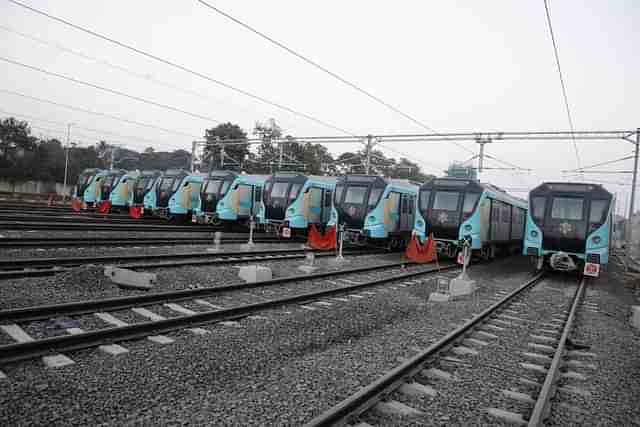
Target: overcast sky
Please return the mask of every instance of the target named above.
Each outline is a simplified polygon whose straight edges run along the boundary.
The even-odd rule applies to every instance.
[[[370,91],[439,132],[569,130],[542,1],[426,1],[398,2],[325,0],[321,2],[211,0],[213,4]],[[72,139],[88,145],[100,138],[140,150],[152,144],[157,149],[191,148],[191,141],[218,122],[232,121],[250,132],[255,122],[275,118],[288,134],[296,136],[338,136],[341,132],[281,110],[95,38],[6,1],[0,0],[0,57],[52,71],[203,116],[198,118],[83,86],[0,61],[0,116],[12,115],[29,120],[35,135],[63,137],[67,123],[73,122]],[[130,1],[20,0],[29,5],[312,116],[354,134],[423,133],[427,131],[194,1],[142,0]],[[640,128],[640,72],[638,51],[640,12],[639,1],[551,0],[549,4],[576,130],[619,130]],[[577,167],[573,146],[569,142],[496,144],[487,147],[488,154],[534,170],[530,173],[487,170],[481,178],[506,188],[527,189],[545,180],[566,180],[560,171]],[[466,160],[472,155],[451,144],[402,143],[391,147],[421,164],[426,172],[439,174],[451,160]],[[578,150],[583,166],[628,155],[634,147],[627,142],[581,143]],[[154,126],[147,127],[72,110],[3,92],[7,90]],[[630,175],[586,175],[594,180],[630,183]],[[606,185],[620,196],[620,209],[630,186]],[[331,145],[333,154],[358,148],[353,145]],[[600,169],[632,169],[631,160]],[[478,144],[465,143],[475,151]]]

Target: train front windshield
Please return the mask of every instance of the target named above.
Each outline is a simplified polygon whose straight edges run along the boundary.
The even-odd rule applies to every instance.
[[[230,186],[231,182],[230,180],[226,180],[222,178],[213,178],[206,181],[201,194],[202,204],[202,210],[206,212],[215,212],[218,203],[226,194]]]
[[[82,197],[84,192],[88,186],[91,180],[95,174],[93,173],[84,173],[86,174],[81,174],[78,179],[76,193],[78,197]]]
[[[422,216],[429,225],[436,238],[453,240],[459,238],[459,228],[462,222],[469,218],[473,213],[481,194],[480,189],[475,187],[469,186],[468,182],[447,181],[445,184],[420,189],[418,206]],[[463,186],[467,188],[458,189]]]
[[[363,227],[366,215],[373,210],[377,206],[386,187],[385,183],[372,180],[363,181],[345,182],[337,183],[334,195],[334,203],[339,213],[342,220],[348,227],[359,228]]]
[[[578,185],[573,186],[565,185],[551,184],[546,188],[533,192],[530,197],[531,217],[543,233],[543,249],[548,250],[557,250],[574,253],[584,253],[586,249],[586,241],[590,233],[602,226],[606,221],[611,199],[605,192]]]

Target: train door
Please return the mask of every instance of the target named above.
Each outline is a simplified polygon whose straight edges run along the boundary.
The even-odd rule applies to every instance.
[[[387,233],[394,233],[399,230],[400,220],[400,212],[401,194],[396,192],[390,192],[385,203],[384,208],[384,222]]]
[[[305,213],[306,219],[308,223],[321,223],[323,204],[323,189],[316,187],[310,187],[305,196]]]
[[[253,193],[251,185],[244,184],[240,184],[236,190],[237,210],[237,217],[248,217],[252,214]]]
[[[399,227],[400,231],[406,231],[412,229],[414,214],[413,209],[413,205],[415,201],[413,196],[407,194],[403,194],[401,198],[400,221]]]
[[[332,202],[332,198],[333,194],[331,190],[325,189],[323,192],[323,203],[321,217],[321,223],[326,224],[329,222],[331,213]]]
[[[253,199],[251,210],[251,215],[255,217],[257,216],[260,210],[260,206],[262,201],[262,187],[257,185],[255,185],[251,188],[253,188],[253,192],[252,201]]]
[[[489,241],[495,241],[499,240],[500,228],[500,213],[501,215],[500,203],[496,200],[491,199],[490,218],[490,224]]]

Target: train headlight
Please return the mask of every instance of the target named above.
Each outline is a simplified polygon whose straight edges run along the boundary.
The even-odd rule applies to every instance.
[[[465,232],[466,231],[470,231],[472,230],[472,226],[470,224],[466,224],[464,227]]]
[[[288,208],[287,210],[287,214],[292,215],[296,214],[295,213],[295,209],[293,208]]]
[[[530,234],[532,236],[530,237],[537,238],[538,236],[538,232],[536,230],[532,230]]]
[[[602,240],[600,236],[595,236],[592,238],[592,242],[595,244],[600,244]]]
[[[376,217],[374,216],[370,216],[367,218],[367,222],[370,223],[374,223],[376,221]]]
[[[417,226],[421,228],[424,227],[424,221],[420,219],[418,220],[417,221]]]
[[[331,218],[335,220],[336,218],[337,220],[337,217],[336,212],[332,211],[331,214]]]
[[[224,202],[220,201],[222,202],[219,202],[218,206],[221,208],[224,208]]]

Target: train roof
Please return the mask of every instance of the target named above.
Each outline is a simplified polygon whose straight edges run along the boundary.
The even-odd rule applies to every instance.
[[[576,194],[595,193],[606,194],[611,197],[613,195],[600,184],[577,182],[544,182],[531,190],[530,194],[533,193],[541,194],[548,193],[572,193]]]
[[[145,177],[150,176],[154,176],[156,177],[161,175],[162,173],[161,171],[157,170],[144,170],[140,172],[140,175]]]
[[[86,168],[80,173],[83,174],[89,174],[87,173],[96,174],[101,172],[104,170],[97,168]]]
[[[422,185],[421,188],[440,188],[450,190],[466,191],[489,192],[492,197],[521,207],[527,209],[527,200],[512,195],[503,189],[490,183],[482,183],[476,179],[449,177],[441,177],[439,178],[434,178]]]
[[[163,174],[163,176],[174,176],[185,175],[189,175],[189,172],[183,169],[167,169]]]

